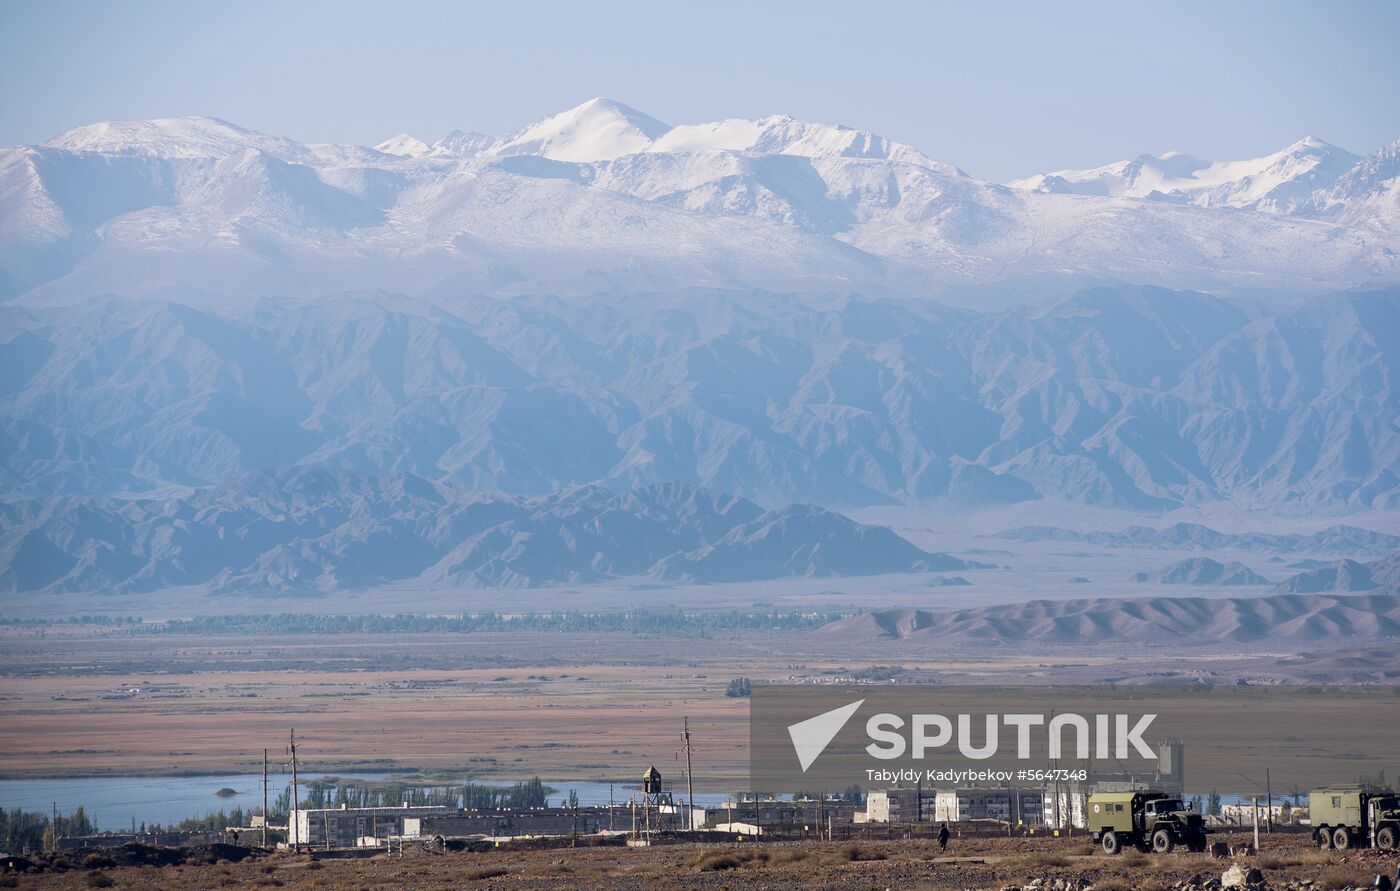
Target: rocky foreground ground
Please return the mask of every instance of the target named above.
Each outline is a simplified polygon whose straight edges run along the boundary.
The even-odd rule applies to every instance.
[[[359,859],[315,859],[307,854],[267,853],[226,846],[210,846],[180,854],[154,854],[150,851],[70,853],[56,858],[0,859],[0,887],[58,889],[115,888],[144,889],[203,889],[233,887],[305,889],[556,889],[572,887],[639,889],[982,889],[1028,891],[1197,891],[1234,887],[1255,891],[1372,889],[1379,874],[1394,879],[1400,855],[1379,851],[1319,852],[1301,835],[1266,836],[1261,853],[1224,860],[1194,854],[1105,856],[1083,838],[955,839],[946,855],[928,840],[876,841],[856,843],[678,844],[639,849],[596,847],[524,851],[438,852],[409,845],[404,852]],[[1216,837],[1243,846],[1246,838]]]

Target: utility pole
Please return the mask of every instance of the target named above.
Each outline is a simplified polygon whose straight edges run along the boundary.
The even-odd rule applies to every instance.
[[[1052,761],[1053,778],[1051,782],[1053,796],[1052,801],[1052,818],[1056,832],[1061,828],[1060,811],[1060,792],[1058,759]],[[1055,716],[1054,709],[1052,709],[1049,718],[1052,723]]]
[[[1009,838],[1013,835],[1012,828],[1012,812],[1010,783],[1008,780],[1005,785],[1007,796],[1007,837]]]
[[[685,744],[687,787],[687,805],[688,811],[687,828],[691,831],[695,830],[694,821],[694,804],[693,781],[691,755],[690,732],[688,726],[688,716],[683,718],[683,736]]]
[[[266,848],[267,844],[267,825],[269,816],[268,803],[268,749],[264,748],[264,755],[263,778],[263,814],[261,840],[261,846]]]
[[[1266,816],[1268,833],[1272,834],[1274,825],[1270,770],[1266,766],[1266,785],[1267,805]]]
[[[1259,816],[1257,795],[1252,798],[1253,828],[1253,836],[1254,850],[1257,854],[1260,845],[1259,838]]]
[[[52,843],[52,850],[57,852],[59,835],[58,826],[58,814],[56,802],[53,802],[52,833],[53,842]]]
[[[299,807],[298,780],[298,771],[294,728],[289,733],[289,741],[292,765],[292,786],[291,807],[289,811],[289,838],[292,833],[292,825],[296,818]],[[295,834],[295,839],[293,843],[294,851],[300,853],[301,835],[299,829]]]

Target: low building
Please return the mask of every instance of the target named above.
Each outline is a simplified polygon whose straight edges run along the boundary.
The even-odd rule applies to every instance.
[[[680,829],[699,828],[705,825],[709,816],[707,809],[700,807],[687,807],[682,804],[661,804],[658,808],[659,813],[669,818],[668,821]]]
[[[221,831],[167,831],[165,832],[125,833],[105,833],[88,836],[60,836],[55,841],[55,847],[59,850],[65,851],[89,848],[106,848],[135,843],[139,844],[175,847],[192,844],[203,844],[229,841],[227,835]]]
[[[1088,784],[1096,791],[1130,791],[1147,788],[1179,795],[1185,795],[1185,758],[1184,745],[1179,739],[1159,743],[1156,747],[1157,759],[1150,769],[1131,771],[1115,771],[1096,769],[1089,772]]]
[[[631,830],[631,817],[626,808],[582,807],[578,808],[475,810],[407,817],[403,821],[403,836],[409,838],[429,838],[440,836],[447,838],[490,837],[495,838],[550,836],[591,835],[609,831]]]
[[[753,800],[729,801],[708,810],[708,817],[717,824],[743,822],[786,830],[806,828],[814,832],[817,826],[825,827],[829,823],[844,824],[853,822],[858,808],[854,802],[837,799],[804,798],[792,800]]]
[[[749,836],[758,836],[762,834],[762,828],[752,823],[738,822],[717,823],[714,828],[718,832],[735,834]]]
[[[1284,815],[1290,815],[1298,809],[1285,802],[1271,806],[1261,801],[1257,806],[1251,803],[1234,803],[1221,805],[1218,817],[1219,824],[1233,826],[1251,826],[1257,817],[1261,825],[1267,822],[1272,817],[1275,823],[1284,822]],[[1300,812],[1306,816],[1306,807]]]
[[[404,834],[404,820],[451,813],[451,809],[444,806],[405,806],[399,807],[335,808],[293,809],[289,819],[288,844],[314,847],[337,848],[360,847],[360,839],[369,838],[383,839]]]
[[[1039,826],[1045,823],[1045,795],[1040,790],[1024,789],[970,789],[950,790],[895,789],[872,791],[868,794],[864,822],[878,823],[929,822],[963,822],[975,820],[996,820],[1016,825]]]
[[[893,790],[875,790],[868,793],[866,803],[866,821],[874,823],[933,821],[936,816],[937,792],[933,790],[911,789],[895,789]]]
[[[1086,827],[1085,810],[1087,802],[1088,788],[1081,784],[1066,785],[1053,788],[1046,794],[1044,808],[1044,821],[1046,826],[1053,829],[1082,828]]]
[[[943,818],[951,821],[996,820],[1020,826],[1038,826],[1044,824],[1045,810],[1045,794],[1039,790],[1015,789],[973,789],[959,791],[948,797],[948,805]]]

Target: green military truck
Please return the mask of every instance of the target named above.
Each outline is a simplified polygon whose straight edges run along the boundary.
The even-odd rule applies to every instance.
[[[1374,789],[1359,785],[1338,785],[1311,791],[1309,795],[1309,815],[1317,845],[1323,849],[1334,848],[1340,850],[1366,845],[1394,851],[1400,843],[1400,794],[1390,790]]]
[[[1169,853],[1179,844],[1194,852],[1206,850],[1207,833],[1202,816],[1189,809],[1180,798],[1160,791],[1139,790],[1123,792],[1100,792],[1091,794],[1087,803],[1087,824],[1095,839],[1107,854],[1117,854],[1127,845],[1145,852]]]

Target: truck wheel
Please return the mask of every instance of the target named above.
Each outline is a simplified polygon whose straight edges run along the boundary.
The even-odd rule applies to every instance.
[[[1104,833],[1101,840],[1102,847],[1105,853],[1111,855],[1116,855],[1120,853],[1122,849],[1122,844],[1116,832],[1110,830]]]
[[[1350,833],[1346,827],[1339,827],[1334,830],[1332,839],[1333,843],[1333,847],[1337,850],[1345,850],[1349,848],[1351,844]]]
[[[1379,848],[1387,850],[1392,850],[1396,848],[1397,840],[1397,832],[1395,827],[1385,826],[1378,830],[1376,837],[1376,843]]]
[[[1315,834],[1315,838],[1318,848],[1325,851],[1331,847],[1331,830],[1324,826],[1316,830]]]
[[[1154,852],[1161,854],[1166,854],[1171,853],[1175,845],[1175,841],[1170,831],[1163,829],[1159,829],[1152,835],[1152,848]]]
[[[1202,853],[1206,851],[1207,847],[1207,841],[1205,837],[1200,837],[1202,838],[1192,839],[1188,844],[1188,850],[1193,853]]]

